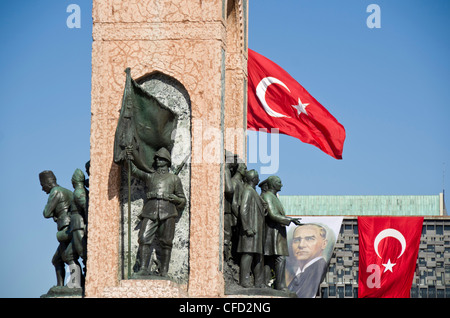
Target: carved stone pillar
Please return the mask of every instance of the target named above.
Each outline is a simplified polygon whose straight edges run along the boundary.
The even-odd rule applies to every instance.
[[[224,297],[223,264],[223,159],[225,147],[245,158],[247,43],[247,0],[142,0],[138,1],[118,0],[93,0],[93,13],[91,159],[88,252],[85,297]],[[179,246],[174,250],[172,272],[173,280],[157,280],[129,279],[126,274],[127,237],[124,188],[126,184],[120,167],[113,162],[113,148],[115,131],[120,111],[127,67],[131,67],[131,76],[148,91],[159,96],[186,118],[178,129],[172,156],[175,164],[180,164],[186,154],[186,150],[191,150],[190,165],[180,174],[188,201],[176,239]],[[140,198],[133,198],[132,222],[133,240],[138,232],[134,230],[135,216],[139,211]],[[137,243],[133,241],[131,253],[135,260]],[[139,192],[140,183],[135,182],[132,195]],[[234,133],[234,145],[227,137]]]

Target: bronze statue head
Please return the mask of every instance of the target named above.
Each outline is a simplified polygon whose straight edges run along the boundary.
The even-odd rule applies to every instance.
[[[253,169],[248,171],[247,171],[245,175],[245,179],[246,183],[247,183],[253,186],[254,188],[259,182],[259,176],[257,171]]]
[[[239,162],[237,166],[237,168],[236,172],[240,173],[243,176],[245,176],[246,170],[247,172],[247,167],[245,163],[241,162]]]
[[[73,174],[71,180],[74,187],[78,184],[80,184],[84,186],[85,181],[85,177],[83,172],[79,169],[77,168]]]
[[[269,187],[268,183],[268,179],[263,180],[262,182],[260,182],[258,186],[260,187],[262,192],[266,192],[267,191]]]
[[[282,184],[281,179],[277,176],[270,176],[267,180],[267,184],[269,189],[275,190],[276,192],[280,191],[283,185]]]
[[[156,166],[156,167],[161,166],[165,166],[167,162],[167,166],[171,167],[171,157],[170,153],[166,148],[162,147],[155,153],[154,158]],[[164,160],[159,160],[162,159]]]
[[[56,186],[57,186],[56,179],[56,178],[53,172],[49,170],[45,170],[40,173],[39,176],[40,183],[42,187],[42,191],[47,192],[45,193],[49,194],[52,188]]]

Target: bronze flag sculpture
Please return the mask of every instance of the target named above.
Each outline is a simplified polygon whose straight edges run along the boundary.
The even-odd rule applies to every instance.
[[[114,148],[114,163],[121,164],[126,158],[126,148],[131,146],[133,150],[132,155],[134,159],[134,163],[138,169],[149,173],[152,169],[154,154],[161,148],[165,148],[171,153],[173,146],[172,134],[176,127],[177,121],[177,116],[172,111],[143,89],[136,81],[131,78],[130,68],[125,69],[126,79],[120,115],[115,135]]]

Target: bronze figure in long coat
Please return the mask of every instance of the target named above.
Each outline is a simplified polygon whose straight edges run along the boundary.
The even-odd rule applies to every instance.
[[[264,287],[264,271],[263,250],[264,228],[265,209],[261,198],[254,188],[259,182],[259,178],[258,174],[254,169],[246,172],[239,213],[239,216],[241,224],[237,252],[242,254],[240,264],[240,285],[244,287],[249,287],[253,286],[250,280],[250,273],[253,272],[255,287]]]
[[[276,176],[272,176],[267,179],[267,191],[264,191],[261,195],[262,199],[266,202],[267,212],[265,230],[264,253],[265,257],[269,258],[266,262],[266,276],[270,272],[270,268],[273,268],[275,272],[275,288],[279,290],[286,290],[285,275],[284,276],[286,258],[289,254],[286,235],[286,227],[292,222],[295,224],[300,225],[300,220],[286,216],[283,205],[277,196],[276,193],[280,191],[282,186],[281,179]]]

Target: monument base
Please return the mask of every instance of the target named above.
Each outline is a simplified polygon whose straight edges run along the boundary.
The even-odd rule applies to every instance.
[[[81,298],[84,296],[84,292],[83,288],[71,288],[67,286],[52,286],[46,294],[41,295],[40,298]]]
[[[173,283],[178,283],[177,281],[167,276],[163,276],[159,275],[156,273],[154,273],[146,275],[140,275],[136,273],[134,273],[131,277],[130,279],[135,280],[169,280],[175,282]]]
[[[100,297],[111,298],[188,298],[187,285],[183,284],[178,284],[169,279],[161,279],[161,277],[155,276],[149,277],[146,279],[132,279],[120,281],[118,286],[114,286],[106,287]]]
[[[283,291],[274,289],[269,287],[265,288],[245,288],[241,286],[237,285],[229,286],[225,289],[225,294],[229,296],[233,295],[234,296],[238,295],[245,296],[255,296],[253,297],[262,296],[274,297],[287,298],[297,298],[296,294],[289,291]]]

